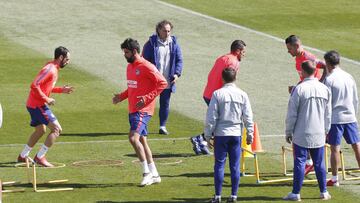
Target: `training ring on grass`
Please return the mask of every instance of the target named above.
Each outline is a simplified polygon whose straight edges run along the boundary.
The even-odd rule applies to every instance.
[[[180,164],[184,161],[180,159],[176,160],[173,161],[171,158],[154,158],[154,161],[156,161],[156,164],[163,165],[175,165]],[[134,160],[133,159],[132,163],[140,163],[138,159]]]
[[[65,163],[51,162],[51,164],[55,165],[52,167],[44,167],[40,165],[36,165],[39,166],[39,168],[47,169],[51,169],[62,168],[66,166],[66,164]],[[17,168],[26,167],[26,163],[16,163],[18,164],[13,165]],[[32,163],[29,163],[30,168],[32,165]]]
[[[77,161],[72,163],[73,166],[118,166],[123,165],[123,161],[119,160],[86,160],[82,161]]]

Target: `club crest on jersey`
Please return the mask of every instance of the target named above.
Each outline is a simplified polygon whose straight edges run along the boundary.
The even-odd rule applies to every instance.
[[[135,72],[136,75],[139,75],[140,74],[140,70],[138,69],[136,69]]]

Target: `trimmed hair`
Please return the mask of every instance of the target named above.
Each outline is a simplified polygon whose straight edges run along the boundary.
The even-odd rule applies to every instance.
[[[326,52],[324,56],[325,61],[331,65],[334,66],[339,64],[340,62],[340,55],[337,51],[333,50]]]
[[[233,41],[230,48],[231,52],[234,52],[239,49],[240,50],[244,49],[246,46],[245,42],[241,40],[236,40],[234,41]]]
[[[158,22],[155,29],[158,36],[159,34],[160,29],[164,27],[164,26],[168,24],[169,25],[170,25],[172,31],[173,27],[173,26],[171,22],[167,20],[163,20],[159,22]]]
[[[127,49],[133,52],[135,50],[138,52],[136,53],[140,53],[140,46],[137,40],[135,40],[131,38],[126,38],[128,39],[125,39],[123,43],[121,45],[121,49]]]
[[[54,52],[54,59],[57,59],[61,56],[66,57],[69,52],[70,51],[66,48],[62,46],[60,46],[56,48]]]
[[[225,68],[222,72],[222,79],[223,79],[225,83],[230,83],[236,80],[236,71],[235,69],[231,67],[229,67]]]
[[[303,70],[309,75],[313,75],[316,69],[315,63],[313,61],[307,60],[308,61],[304,61],[301,65],[302,70]]]
[[[297,36],[295,35],[291,35],[285,39],[285,43],[288,44],[294,45],[295,44],[299,42],[300,40],[301,39]]]

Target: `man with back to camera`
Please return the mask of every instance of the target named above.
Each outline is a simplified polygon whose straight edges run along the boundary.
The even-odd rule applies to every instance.
[[[327,137],[327,141],[331,149],[331,158],[330,158],[332,173],[332,178],[327,182],[327,186],[339,186],[338,173],[338,167],[340,163],[340,149],[341,139],[343,136],[347,143],[351,145],[355,154],[358,166],[360,169],[360,142],[358,126],[356,115],[358,112],[359,101],[357,93],[357,87],[354,79],[351,75],[340,68],[340,56],[338,52],[334,51],[329,51],[324,56],[325,62],[329,73],[325,80],[325,84],[330,90],[332,94],[332,112],[331,127]]]
[[[214,153],[215,157],[214,174],[215,196],[210,202],[215,203],[220,203],[221,201],[222,185],[224,177],[224,168],[226,161],[226,156],[229,155],[229,164],[231,175],[231,194],[227,201],[229,203],[233,203],[237,201],[237,196],[240,179],[240,170],[241,140],[241,133],[244,126],[245,126],[247,134],[246,140],[248,145],[252,144],[253,136],[253,115],[250,102],[247,94],[235,86],[236,72],[233,68],[225,68],[222,72],[222,76],[224,84],[223,87],[214,92],[207,111],[205,127],[205,137],[209,146],[211,146],[210,139],[214,136]]]
[[[322,83],[325,78],[326,74],[326,70],[325,63],[322,61],[316,58],[316,56],[309,52],[304,49],[300,39],[297,35],[291,35],[285,39],[285,43],[289,54],[293,57],[295,57],[295,67],[300,79],[301,80],[297,83],[301,83],[304,79],[304,75],[303,77],[302,72],[301,64],[305,61],[309,60],[314,62],[316,64],[315,77],[319,79]],[[306,175],[312,171],[314,167],[312,159],[310,157],[310,153],[308,153],[308,157],[306,162],[305,171],[305,175]],[[289,86],[288,90],[290,94],[294,86]],[[321,76],[320,69],[323,69],[323,73]]]
[[[320,190],[320,199],[325,200],[332,199],[326,188],[326,176],[327,172],[325,166],[324,150],[325,146],[325,134],[329,132],[331,119],[331,91],[315,77],[316,68],[314,62],[310,61],[306,61],[302,63],[302,74],[304,78],[303,82],[299,83],[293,90],[289,99],[288,108],[286,119],[286,128],[285,133],[287,142],[293,145],[294,162],[293,177],[293,191],[283,198],[284,200],[301,201],[300,192],[305,175],[304,173],[306,160],[309,152],[314,163],[314,167]]]
[[[128,63],[127,70],[127,90],[113,96],[113,104],[116,104],[128,98],[129,119],[130,127],[129,140],[133,147],[136,154],[140,161],[142,167],[143,177],[140,186],[150,185],[154,183],[160,183],[161,179],[154,162],[151,150],[147,142],[147,126],[150,119],[154,112],[155,106],[155,98],[165,89],[168,84],[162,74],[157,70],[155,66],[140,56],[140,45],[135,39],[128,38],[121,44],[121,48]]]
[[[160,121],[159,134],[168,135],[169,133],[166,128],[166,123],[169,115],[170,107],[170,98],[172,93],[175,93],[176,87],[176,83],[182,72],[183,62],[181,50],[176,37],[171,35],[171,33],[173,26],[171,22],[167,20],[164,20],[159,22],[156,26],[156,34],[153,34],[145,44],[143,50],[142,54],[144,58],[156,66],[166,79],[169,85],[161,92],[160,96],[160,100],[159,117]]]
[[[55,87],[58,77],[58,71],[64,68],[70,62],[70,53],[67,48],[60,46],[55,49],[54,56],[54,60],[49,62],[44,66],[31,84],[30,91],[26,106],[31,118],[31,126],[36,128],[34,132],[33,132],[23,150],[19,155],[17,161],[20,162],[25,162],[30,152],[38,141],[45,133],[47,126],[51,131],[34,159],[35,162],[45,167],[53,167],[53,165],[47,161],[45,155],[50,147],[54,144],[56,139],[60,134],[62,130],[60,123],[52,112],[49,107],[50,106],[55,104],[55,99],[50,97],[50,93],[63,93],[70,94],[74,88],[65,84],[63,87]]]
[[[207,106],[209,105],[213,92],[219,89],[223,86],[222,73],[223,70],[228,67],[233,68],[238,73],[240,62],[245,55],[246,49],[246,45],[244,41],[240,40],[234,40],[231,45],[230,49],[230,53],[221,56],[216,59],[215,63],[210,71],[208,75],[207,83],[203,94],[203,98]],[[190,138],[192,143],[194,152],[198,155],[201,154],[212,154],[207,147],[204,137],[203,138],[204,134],[201,134]]]

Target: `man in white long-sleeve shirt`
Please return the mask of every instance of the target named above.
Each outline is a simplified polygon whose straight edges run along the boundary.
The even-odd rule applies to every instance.
[[[294,162],[293,191],[283,198],[284,200],[301,201],[300,192],[304,177],[305,164],[307,157],[307,151],[309,150],[312,159],[314,163],[314,167],[320,190],[320,198],[324,200],[330,199],[331,197],[326,188],[326,171],[324,161],[325,134],[330,130],[331,112],[331,92],[325,85],[321,83],[314,76],[316,68],[312,61],[306,61],[302,63],[302,73],[305,78],[302,83],[298,84],[292,91],[288,106],[288,110],[286,120],[286,141],[293,144]]]
[[[347,143],[352,145],[355,155],[359,167],[360,169],[360,140],[356,115],[358,112],[358,108],[359,102],[357,92],[357,87],[353,77],[339,67],[340,59],[339,53],[335,51],[329,51],[324,56],[324,57],[329,74],[325,80],[325,85],[328,86],[332,94],[332,111],[331,128],[327,138],[328,143],[331,145],[331,159],[330,159],[332,171],[332,179],[327,182],[327,186],[339,186],[338,175],[338,166],[340,162],[340,146],[342,137],[344,137]]]
[[[240,178],[239,162],[241,151],[241,134],[244,124],[247,131],[247,144],[251,144],[253,139],[253,115],[248,95],[243,91],[236,87],[234,83],[236,79],[236,70],[230,67],[224,69],[222,72],[222,78],[224,83],[223,87],[215,91],[212,96],[207,112],[204,134],[209,147],[210,145],[211,147],[210,138],[214,136],[214,154],[215,158],[214,171],[215,196],[210,202],[216,203],[221,201],[222,184],[224,177],[224,168],[227,154],[229,154],[229,163],[230,167],[232,188],[231,195],[227,201],[228,202],[236,202]]]

